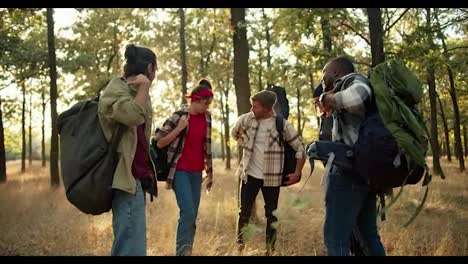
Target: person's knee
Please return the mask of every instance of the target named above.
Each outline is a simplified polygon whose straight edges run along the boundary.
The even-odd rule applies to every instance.
[[[279,221],[277,220],[279,219],[275,216],[274,211],[269,211],[265,213],[267,220],[267,221],[271,223]]]
[[[193,208],[185,208],[180,210],[180,217],[182,221],[187,222],[192,224],[195,222],[196,218],[196,214]]]
[[[252,209],[252,207],[250,206],[241,206],[239,210],[239,217],[243,219],[247,218],[247,220],[250,216]]]

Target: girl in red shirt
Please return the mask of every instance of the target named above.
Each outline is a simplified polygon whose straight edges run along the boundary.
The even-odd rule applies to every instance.
[[[182,147],[180,153],[175,153],[176,157],[174,162],[176,163],[174,176],[169,172],[167,183],[167,187],[174,190],[177,202],[180,212],[176,234],[176,256],[183,256],[191,255],[196,228],[196,220],[201,196],[202,174],[204,169],[207,174],[207,190],[211,190],[212,182],[211,132],[211,115],[208,109],[213,99],[213,94],[210,82],[203,78],[197,86],[192,89],[190,93],[185,97],[189,99],[189,105],[185,106],[181,109],[184,113],[178,120],[176,125],[170,117],[156,132],[156,137],[158,141],[158,147],[162,148],[170,144],[173,145],[176,138],[183,140]]]

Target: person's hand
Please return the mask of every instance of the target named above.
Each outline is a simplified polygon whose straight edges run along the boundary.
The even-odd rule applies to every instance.
[[[330,106],[326,106],[322,105],[320,107],[320,111],[323,113],[325,113],[325,116],[328,117],[330,116],[332,108]]]
[[[202,183],[205,183],[206,181],[206,188],[207,192],[210,192],[213,184],[213,181],[212,176],[207,176],[202,179]]]
[[[170,179],[167,179],[166,182],[166,189],[172,189],[172,182],[174,182]]]
[[[182,115],[184,116],[181,116],[178,122],[176,129],[179,131],[181,131],[188,126],[188,122],[189,118],[187,115]]]
[[[285,183],[288,185],[292,185],[290,184],[296,183],[300,180],[301,174],[302,173],[292,173],[287,175],[288,181]]]
[[[213,181],[210,179],[209,178],[206,186],[207,192],[210,192],[213,184]]]
[[[238,144],[241,145],[243,144],[243,135],[245,132],[246,131],[242,128],[239,128],[236,133],[236,136]]]
[[[127,84],[132,85],[134,85],[137,89],[144,88],[148,88],[151,86],[151,82],[146,75],[142,74],[138,74],[137,76],[128,80],[127,79]]]

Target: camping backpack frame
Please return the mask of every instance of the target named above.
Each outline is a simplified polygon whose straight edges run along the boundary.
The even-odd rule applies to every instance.
[[[60,136],[60,166],[67,199],[77,208],[81,211],[88,214],[97,215],[110,211],[112,207],[113,190],[112,187],[113,179],[118,160],[117,147],[126,128],[123,124],[117,123],[110,142],[107,141],[102,130],[97,113],[99,97],[79,102],[58,116],[58,132]]]

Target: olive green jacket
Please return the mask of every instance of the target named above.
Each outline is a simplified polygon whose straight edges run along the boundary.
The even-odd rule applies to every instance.
[[[112,188],[135,194],[136,190],[136,184],[135,179],[132,173],[132,166],[137,144],[137,127],[145,122],[145,131],[146,139],[149,145],[152,126],[152,107],[150,98],[149,97],[146,106],[142,107],[134,101],[137,91],[132,85],[128,85],[122,78],[113,78],[101,93],[98,106],[98,115],[103,132],[107,140],[110,141],[112,134],[117,127],[117,122],[126,126],[121,140],[117,148],[119,159],[117,167],[114,176]]]

